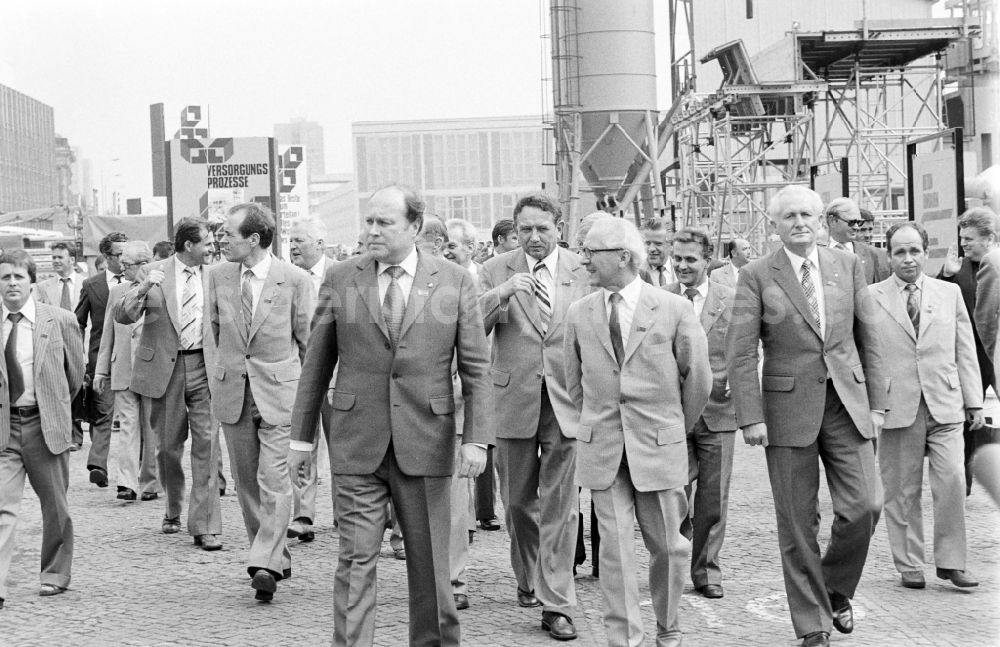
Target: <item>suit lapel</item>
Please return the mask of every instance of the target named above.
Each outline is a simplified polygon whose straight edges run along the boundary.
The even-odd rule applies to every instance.
[[[107,273],[106,272],[97,276],[94,285],[96,308],[104,311],[106,308],[109,296],[109,288],[107,282]]]
[[[598,340],[608,353],[612,361],[617,363],[610,337],[609,325],[603,291],[598,290],[590,300],[591,320],[594,331]]]
[[[818,251],[817,255],[820,266],[820,277],[822,281],[822,286],[815,282],[817,289],[824,289],[824,315],[827,322],[837,321],[839,316],[837,299],[841,298],[841,295],[850,294],[853,301],[853,285],[844,290],[839,287],[841,271],[834,263],[834,256],[825,249],[817,247]],[[831,335],[832,326],[828,324],[825,331],[826,339]],[[835,289],[827,290],[828,286]]]
[[[771,263],[773,280],[782,288],[788,298],[817,336],[821,336],[820,331],[811,310],[801,285],[797,278],[791,262],[783,248],[779,248],[772,256]],[[822,289],[822,286],[817,286],[817,289]]]
[[[642,284],[640,291],[640,295],[633,318],[627,345],[624,350],[622,365],[625,365],[641,343],[646,335],[654,317],[655,311],[658,307],[655,301],[646,298],[646,290],[655,289],[647,284]]]
[[[898,291],[893,283],[886,284],[881,282],[872,286],[874,292],[878,303],[889,315],[907,334],[914,341],[916,341],[916,336],[912,324],[906,311],[905,303]]]
[[[518,290],[514,297],[521,306],[529,319],[540,335],[544,335],[542,323],[536,300],[533,294]],[[526,258],[523,252],[514,255],[514,258],[508,262],[508,278],[512,275],[518,273],[526,273],[531,274],[531,270],[528,266]]]
[[[243,321],[242,304],[241,278],[244,267],[241,263],[235,262],[229,262],[228,266],[220,269],[220,278],[224,280],[227,284],[228,297],[233,320],[244,345],[248,343],[247,331]]]
[[[706,299],[700,317],[700,321],[705,332],[708,333],[723,311],[724,309],[724,299],[717,289],[712,287],[712,281],[709,279]]]
[[[575,294],[577,284],[582,279],[579,273],[583,268],[580,266],[572,267],[568,257],[569,252],[561,249],[558,253],[557,275],[554,281],[553,310],[548,332],[555,330],[562,322]],[[535,309],[537,313],[537,301]]]
[[[933,321],[935,316],[934,305],[937,301],[936,288],[933,283],[925,278],[923,282],[923,287],[921,297],[919,328],[919,337],[924,338],[928,328]]]
[[[43,365],[43,360],[47,347],[54,321],[51,313],[45,304],[41,304],[36,301],[36,321],[33,327],[33,375],[36,386],[41,385],[41,372]]]
[[[256,305],[248,337],[248,341],[252,339],[270,313],[278,294],[278,286],[282,285],[286,279],[284,268],[280,264],[278,258],[272,258],[270,268],[261,291],[260,302]]]
[[[172,255],[164,264],[164,279],[161,286],[161,292],[164,300],[164,304],[170,320],[174,326],[176,333],[180,338],[181,330],[181,325],[179,313],[177,310],[177,301],[176,267],[176,259]]]
[[[422,253],[418,253],[418,263],[401,325],[399,339],[403,339],[409,329],[421,314],[428,300],[438,285],[437,276],[438,270],[427,261]]]
[[[368,310],[372,321],[379,328],[386,340],[390,339],[379,300],[377,269],[377,263],[371,256],[364,256],[356,265],[357,271],[354,277],[355,289]]]

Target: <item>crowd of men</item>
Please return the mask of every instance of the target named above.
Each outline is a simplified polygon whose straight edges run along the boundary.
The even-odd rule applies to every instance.
[[[814,191],[791,185],[773,195],[768,214],[779,244],[754,261],[748,240],[731,239],[718,256],[708,232],[593,213],[569,232],[558,202],[543,193],[525,195],[492,231],[491,254],[482,264],[477,229],[465,220],[435,218],[412,190],[393,184],[372,194],[363,226],[364,252],[337,262],[327,257],[324,225],[308,216],[292,224],[288,262],[270,253],[276,225],[268,209],[252,203],[234,206],[216,231],[194,218],[176,223],[173,242],[153,246],[113,232],[99,242],[106,268],[82,280],[71,247],[52,246],[54,277],[36,284],[34,262],[23,250],[0,254],[4,357],[0,398],[0,609],[25,475],[42,501],[41,596],[58,595],[70,585],[74,532],[67,500],[69,453],[83,446],[82,419],[90,424],[89,481],[126,501],[164,499],[163,534],[186,532],[206,552],[222,549],[220,427],[248,539],[246,568],[256,600],[269,602],[293,570],[286,540],[313,541],[320,442],[328,446],[339,551],[334,583],[333,645],[371,645],[375,634],[377,560],[387,521],[402,538],[409,586],[410,645],[459,645],[459,611],[471,605],[466,571],[471,529],[497,530],[495,486],[498,482],[516,587],[510,603],[540,610],[540,627],[557,641],[577,638],[574,570],[584,560],[578,489],[591,490],[592,560],[601,586],[609,645],[638,645],[643,639],[634,533],[637,524],[650,557],[648,573],[658,646],[681,645],[680,597],[687,579],[705,599],[724,597],[722,559],[736,431],[748,445],[764,447],[792,627],[804,646],[828,645],[831,631],[854,631],[853,599],[879,517],[883,516],[902,587],[925,587],[921,491],[924,456],[930,461],[936,576],[964,589],[978,584],[966,567],[964,512],[986,387],[995,384],[1000,282],[997,216],[987,208],[971,208],[959,221],[963,258],[950,254],[937,279],[925,274],[929,237],[918,223],[890,227],[884,251],[861,239],[869,219],[846,197],[824,204]],[[821,554],[817,510],[821,461],[835,512],[830,541]],[[108,466],[113,423],[118,430],[115,469]]]

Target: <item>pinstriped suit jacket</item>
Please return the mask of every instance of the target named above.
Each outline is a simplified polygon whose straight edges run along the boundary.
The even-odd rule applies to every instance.
[[[42,432],[47,446],[54,455],[67,451],[72,444],[71,401],[81,387],[86,359],[77,321],[73,314],[35,300],[36,320],[33,332],[34,365],[33,372],[35,395],[40,412]],[[6,362],[0,354],[0,451],[6,450],[10,437],[10,404]]]

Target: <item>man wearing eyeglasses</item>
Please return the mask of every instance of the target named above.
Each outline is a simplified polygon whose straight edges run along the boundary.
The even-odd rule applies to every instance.
[[[87,368],[84,380],[85,385],[92,384],[102,336],[105,315],[111,287],[123,283],[121,258],[128,236],[121,232],[111,232],[99,241],[99,251],[106,264],[106,269],[85,280],[81,286],[80,297],[75,312],[82,334],[86,334],[89,319],[90,331]],[[108,487],[107,462],[111,437],[111,430],[114,407],[114,396],[109,390],[102,394],[91,392],[84,416],[90,423],[91,448],[87,460],[90,482],[101,488]]]
[[[196,545],[207,551],[220,550],[221,514],[217,476],[218,432],[210,412],[210,396],[206,369],[213,349],[206,315],[208,277],[203,262],[206,246],[214,241],[204,221],[186,217],[176,223],[174,236],[175,254],[164,260],[149,264],[138,273],[137,284],[127,292],[117,317],[119,323],[130,324],[143,320],[142,333],[138,343],[131,381],[131,390],[150,398],[150,421],[157,443],[156,456],[160,480],[165,492],[166,509],[160,530],[166,534],[178,533],[185,491],[185,476],[182,464],[185,444],[190,434],[192,483],[186,526]]]
[[[831,201],[824,211],[830,238],[829,248],[854,253],[859,259],[867,285],[887,279],[890,274],[888,260],[885,252],[862,241],[859,234],[865,222],[856,203],[849,198],[840,197]]]
[[[124,325],[116,321],[117,312],[127,291],[134,283],[141,268],[151,261],[152,253],[145,241],[131,241],[125,244],[121,262],[124,279],[122,284],[114,286],[110,291],[108,311],[104,323],[93,385],[94,392],[102,396],[107,389],[112,390],[119,427],[118,442],[120,446],[118,451],[117,498],[126,501],[135,501],[141,491],[143,501],[158,498],[159,485],[155,462],[155,439],[151,432],[149,423],[148,402],[143,402],[141,396],[130,389],[132,366],[142,324]]]

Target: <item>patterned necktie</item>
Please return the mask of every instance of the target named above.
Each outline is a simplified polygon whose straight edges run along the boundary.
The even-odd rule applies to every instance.
[[[543,261],[538,261],[533,268],[534,292],[536,299],[542,324],[543,333],[547,331],[551,320],[552,312],[551,300],[543,272],[547,272],[547,267]]]
[[[382,312],[393,347],[397,347],[405,309],[405,303],[402,289],[398,281],[405,271],[401,266],[396,265],[388,267],[384,270],[391,278],[382,306]]]
[[[5,348],[4,353],[8,376],[9,396],[9,403],[12,407],[24,392],[23,374],[17,357],[17,342],[19,322],[23,316],[20,312],[12,312],[8,314],[8,318],[12,323]]]
[[[904,287],[908,293],[906,306],[907,312],[912,324],[915,335],[919,334],[920,314],[920,300],[919,289],[914,283],[909,283]]]
[[[198,329],[198,324],[201,319],[203,303],[197,297],[196,275],[194,269],[185,266],[184,271],[186,277],[182,294],[181,319],[181,336],[180,343],[183,350],[194,348],[199,340]]]
[[[62,286],[61,293],[60,308],[66,310],[74,310],[71,301],[70,286],[71,278],[61,278]]]
[[[623,364],[624,350],[619,318],[618,304],[622,301],[622,296],[617,292],[613,292],[609,298],[610,302],[609,331],[612,344],[616,360],[619,366]]]
[[[243,272],[243,279],[241,289],[241,297],[242,307],[246,330],[248,335],[251,327],[253,315],[253,295],[250,281],[253,276],[253,272],[248,269]]]
[[[818,301],[813,281],[811,275],[812,262],[807,258],[802,265],[801,285],[811,311],[816,327],[822,330]]]

